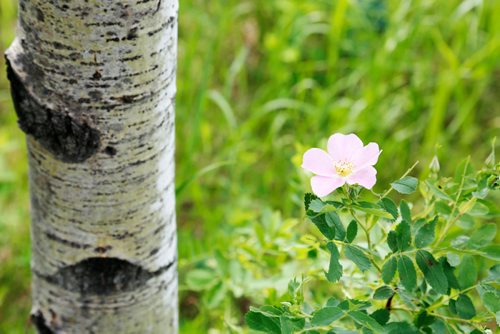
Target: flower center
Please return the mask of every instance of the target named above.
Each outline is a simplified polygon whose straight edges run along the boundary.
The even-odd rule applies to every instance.
[[[335,161],[334,164],[335,169],[337,174],[340,176],[345,177],[351,174],[353,170],[354,165],[350,162],[344,160],[342,161]]]

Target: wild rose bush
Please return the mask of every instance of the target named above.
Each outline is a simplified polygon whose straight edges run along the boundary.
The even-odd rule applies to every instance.
[[[314,147],[304,154],[302,168],[315,174],[311,179],[312,193],[307,193],[303,199],[307,218],[314,226],[316,236],[309,238],[307,245],[311,254],[319,254],[317,260],[326,262],[323,275],[314,275],[291,279],[285,298],[278,304],[251,308],[245,318],[247,325],[254,330],[269,333],[437,333],[494,333],[500,320],[500,246],[495,241],[499,214],[498,199],[500,165],[495,163],[494,147],[482,169],[475,172],[468,158],[458,166],[454,177],[439,177],[439,163],[436,157],[431,163],[429,176],[419,181],[410,175],[413,167],[380,194],[371,190],[376,181],[375,165],[381,152],[376,142],[365,145],[356,135],[333,134],[328,141],[327,152]],[[328,285],[326,297],[318,298],[313,291],[317,284]],[[394,199],[411,195],[413,203],[403,198],[396,202],[391,196],[399,193]]]

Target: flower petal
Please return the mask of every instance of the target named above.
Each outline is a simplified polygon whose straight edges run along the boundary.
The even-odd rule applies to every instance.
[[[340,133],[336,133],[331,136],[328,141],[328,152],[334,160],[343,160],[350,161],[352,156],[358,152],[359,150],[363,148],[363,144],[361,140],[354,134],[350,134],[346,135]]]
[[[320,149],[316,148],[312,148],[305,152],[303,156],[303,160],[302,167],[303,168],[316,174],[326,176],[330,176],[335,175],[333,160],[328,153]]]
[[[317,196],[322,197],[326,196],[345,183],[346,180],[336,177],[315,176],[311,178],[311,186],[313,191]]]
[[[376,164],[379,156],[381,152],[377,143],[371,142],[356,153],[352,158],[352,162],[354,165],[355,170],[360,170],[367,166],[372,166]]]
[[[347,178],[347,183],[351,185],[354,184],[358,184],[368,189],[372,188],[376,182],[376,176],[377,172],[375,168],[372,166],[368,166],[364,168],[355,172],[349,176]]]

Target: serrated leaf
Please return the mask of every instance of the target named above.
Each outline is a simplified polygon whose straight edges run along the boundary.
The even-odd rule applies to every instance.
[[[401,255],[397,261],[397,265],[398,273],[402,284],[408,291],[413,291],[416,286],[416,271],[412,261],[409,257],[405,255]]]
[[[417,189],[418,181],[416,178],[410,176],[406,176],[406,177],[400,179],[392,183],[391,184],[392,187],[398,192],[402,194],[410,194],[414,192]]]
[[[411,243],[411,228],[408,222],[407,221],[403,221],[396,226],[397,240],[398,249],[401,251],[405,251],[406,250],[410,247]]]
[[[400,203],[400,209],[402,220],[403,220],[410,224],[412,222],[411,215],[411,211],[409,206],[407,202],[403,200]]]
[[[308,211],[309,209],[310,204],[313,200],[318,199],[319,199],[319,197],[311,193],[306,193],[304,196],[304,203],[305,211]]]
[[[350,245],[345,245],[344,249],[344,253],[347,258],[354,262],[361,271],[363,271],[367,270],[371,267],[371,263],[369,259],[364,253],[362,249],[358,246]]]
[[[476,311],[474,306],[471,300],[467,295],[463,294],[461,294],[456,301],[455,305],[456,309],[456,313],[462,318],[465,319],[469,319],[473,318],[476,314]]]
[[[325,205],[325,204],[321,199],[317,198],[316,199],[312,199],[309,204],[307,210],[310,210],[316,213],[319,213]]]
[[[340,308],[336,307],[325,307],[315,312],[311,320],[311,325],[314,326],[327,326],[329,325],[336,320],[337,320],[343,316],[344,312]]]
[[[476,249],[488,245],[495,238],[497,231],[497,226],[493,223],[488,223],[490,224],[485,224],[481,226],[473,232],[468,242],[468,246]]]
[[[383,198],[379,203],[379,205],[383,208],[389,213],[391,214],[394,220],[398,218],[398,210],[396,205],[391,199],[386,197],[387,198]]]
[[[355,238],[357,236],[358,228],[357,222],[354,220],[352,220],[348,226],[347,229],[346,238],[346,242],[351,243]]]
[[[419,250],[416,254],[416,261],[418,266],[424,275],[426,282],[437,292],[441,294],[446,294],[448,290],[448,282],[447,278],[444,273],[443,269],[440,263],[434,258],[430,252],[423,250]]]
[[[378,333],[386,333],[385,328],[380,325],[376,320],[365,313],[360,311],[350,311],[348,314],[354,321],[360,325]]]
[[[318,214],[318,215],[310,217],[309,217],[311,220],[325,237],[330,240],[333,240],[335,236],[335,226],[325,219],[325,214]]]
[[[380,300],[384,300],[389,298],[394,295],[394,291],[391,287],[387,286],[384,286],[380,287],[375,291],[373,295],[373,299]]]
[[[428,222],[424,224],[418,228],[415,234],[415,243],[416,247],[421,248],[426,246],[430,244],[434,241],[435,235],[435,229],[438,217],[437,216],[430,222]]]
[[[395,274],[397,267],[397,261],[395,257],[390,257],[384,264],[382,268],[382,279],[384,283],[389,284],[392,280]]]
[[[334,212],[327,212],[325,215],[326,222],[327,222],[329,226],[333,226],[335,230],[335,239],[343,241],[345,239],[346,233],[345,229],[338,214]]]
[[[465,289],[475,284],[477,280],[478,274],[478,270],[475,258],[471,255],[465,255],[462,260],[458,268],[457,278],[461,289]]]
[[[334,243],[330,242],[326,245],[330,253],[330,259],[328,272],[326,272],[326,278],[331,282],[337,282],[340,278],[342,275],[342,271],[343,269],[339,261],[340,257],[340,255],[337,247]]]

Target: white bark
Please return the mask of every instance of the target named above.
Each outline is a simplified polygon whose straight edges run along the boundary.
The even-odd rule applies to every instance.
[[[39,333],[177,333],[177,292],[174,175],[174,109],[178,0],[20,0],[18,36],[7,52],[12,93],[20,126],[27,134],[30,174],[32,229],[33,321]]]

